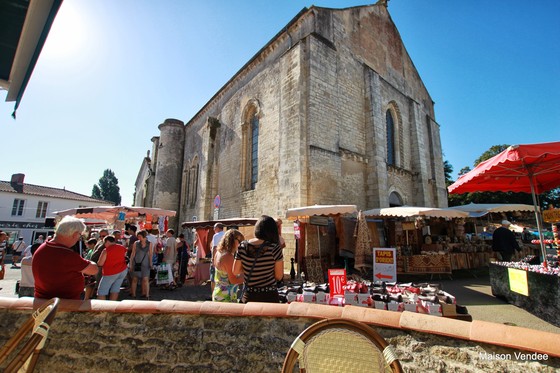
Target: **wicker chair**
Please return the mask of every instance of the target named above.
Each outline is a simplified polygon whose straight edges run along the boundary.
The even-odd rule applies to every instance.
[[[282,373],[293,372],[298,360],[300,372],[404,372],[392,348],[375,330],[363,323],[344,319],[326,319],[313,324],[301,333],[294,341],[285,358]]]
[[[14,336],[4,345],[0,351],[0,369],[5,361],[20,344],[20,343],[31,331],[31,336],[22,346],[19,352],[6,366],[4,372],[8,373],[17,372],[32,372],[37,362],[40,353],[46,341],[50,326],[56,314],[59,302],[59,298],[53,298],[44,304],[34,312],[32,316],[19,328]]]

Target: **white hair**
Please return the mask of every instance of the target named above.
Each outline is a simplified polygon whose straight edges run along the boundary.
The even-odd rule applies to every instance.
[[[70,236],[78,231],[81,235],[86,230],[86,226],[81,220],[71,216],[65,216],[56,226],[55,234],[61,236]]]

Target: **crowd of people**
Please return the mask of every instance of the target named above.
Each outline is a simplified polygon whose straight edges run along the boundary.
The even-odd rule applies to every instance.
[[[127,224],[125,231],[102,229],[96,232],[87,232],[85,224],[79,219],[67,215],[58,223],[53,236],[28,246],[18,245],[19,256],[13,255],[13,268],[21,268],[21,279],[18,292],[20,296],[34,296],[40,298],[48,298],[118,300],[123,288],[133,300],[137,297],[140,284],[140,299],[150,299],[150,285],[157,285],[172,290],[183,285],[188,275],[188,265],[193,253],[183,234],[176,237],[173,229],[168,229],[162,237],[158,231],[137,230],[136,226]],[[214,226],[215,233],[212,240],[211,277],[212,283],[211,300],[223,302],[278,302],[277,282],[283,279],[283,256],[282,249],[285,245],[278,228],[278,221],[264,214],[257,222],[254,229],[254,238],[247,240],[238,229],[228,229],[219,223]],[[5,239],[6,234],[0,231],[0,240]]]

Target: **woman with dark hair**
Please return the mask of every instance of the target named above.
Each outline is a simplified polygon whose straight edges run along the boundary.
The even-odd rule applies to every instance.
[[[255,226],[255,238],[242,242],[238,248],[233,265],[233,275],[244,275],[245,291],[242,298],[242,303],[253,302],[265,302],[278,303],[279,299],[276,282],[283,278],[283,255],[279,243],[279,236],[276,221],[270,216],[263,215],[257,222]]]

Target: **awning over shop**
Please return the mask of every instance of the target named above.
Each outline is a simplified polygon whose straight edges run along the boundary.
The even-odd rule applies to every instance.
[[[427,207],[399,206],[401,207],[380,208],[364,211],[364,216],[381,216],[404,217],[424,216],[429,217],[456,218],[463,218],[469,216],[467,212],[451,209],[452,208],[446,209]]]
[[[254,226],[259,219],[253,218],[231,218],[229,219],[214,220],[202,221],[196,221],[184,222],[180,225],[184,228],[196,228],[194,229],[203,228],[212,228],[217,223],[223,223],[226,227],[235,226]]]
[[[175,211],[156,208],[120,206],[94,206],[96,207],[75,208],[53,212],[57,217],[61,217],[69,215],[75,216],[76,218],[99,219],[109,221],[114,221],[122,213],[124,214],[124,218],[127,219],[138,217],[140,215],[150,215],[168,217],[173,217],[177,214]]]
[[[534,206],[530,205],[522,204],[479,204],[471,203],[466,205],[449,207],[449,209],[459,210],[468,213],[470,217],[480,217],[485,215],[489,213],[510,212],[517,211],[526,211],[530,212],[534,211]]]
[[[286,218],[293,220],[306,218],[312,216],[326,215],[327,216],[331,215],[350,214],[354,214],[358,212],[357,205],[314,205],[312,206],[308,206],[288,209],[286,213]]]

